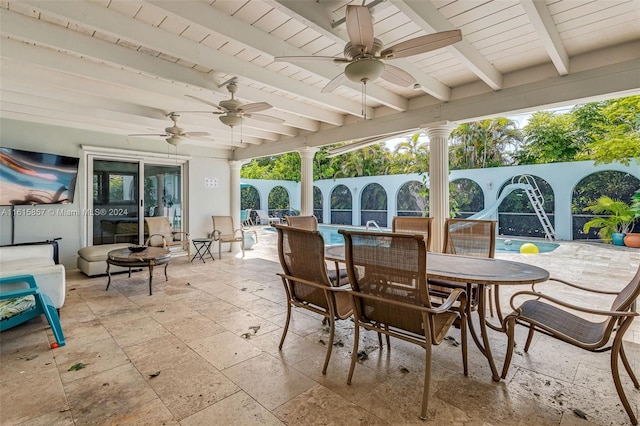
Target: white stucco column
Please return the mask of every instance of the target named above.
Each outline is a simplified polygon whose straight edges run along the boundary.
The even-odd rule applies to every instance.
[[[240,218],[241,198],[240,191],[241,187],[240,176],[240,172],[241,166],[246,162],[235,160],[229,160],[230,176],[230,215],[232,216],[234,225],[236,228],[240,228]]]
[[[301,160],[301,182],[300,189],[301,193],[300,202],[301,206],[300,215],[307,216],[313,215],[313,161],[315,153],[320,149],[313,147],[305,147],[299,150],[298,150]]]
[[[453,127],[449,122],[444,122],[440,123],[435,123],[425,128],[430,144],[430,159],[429,180],[430,184],[429,197],[429,209],[430,217],[433,217],[432,230],[431,247],[432,251],[441,252],[444,240],[444,224],[449,215],[449,178],[448,139]]]

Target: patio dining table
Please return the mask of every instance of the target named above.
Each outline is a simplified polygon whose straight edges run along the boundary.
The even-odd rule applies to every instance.
[[[471,288],[474,284],[479,286],[477,311],[480,336],[476,333],[471,316],[470,304],[467,304],[467,313],[469,317],[469,330],[476,345],[487,359],[489,363],[494,381],[500,381],[500,377],[493,358],[487,331],[487,326],[497,331],[505,331],[501,313],[499,309],[499,285],[526,285],[546,281],[549,277],[549,272],[542,268],[519,262],[490,258],[484,258],[427,252],[427,274],[429,278],[443,280],[459,282],[467,285],[467,293],[471,295]],[[497,326],[487,323],[486,316],[485,286],[496,285],[495,294],[496,307],[501,324]],[[345,262],[345,245],[327,246],[325,250],[325,258],[330,261],[337,262]]]

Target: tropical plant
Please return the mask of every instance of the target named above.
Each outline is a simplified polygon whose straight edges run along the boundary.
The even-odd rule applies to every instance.
[[[640,189],[638,189],[632,197],[631,200],[631,204],[630,208],[634,215],[634,219],[640,219]]]
[[[629,205],[622,201],[613,199],[607,196],[602,196],[597,200],[596,204],[587,207],[583,210],[602,216],[597,216],[585,223],[583,228],[584,232],[588,232],[592,228],[599,228],[598,235],[603,241],[607,242],[611,241],[613,233],[627,233],[630,229],[635,217],[634,213]]]

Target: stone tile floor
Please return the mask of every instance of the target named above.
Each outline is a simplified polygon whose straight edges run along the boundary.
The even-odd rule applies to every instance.
[[[352,321],[339,322],[334,351],[325,377],[320,373],[326,347],[320,341],[327,338],[319,318],[296,309],[283,350],[277,348],[285,318],[285,295],[277,273],[279,269],[275,234],[259,228],[260,242],[242,259],[238,253],[223,252],[222,260],[190,263],[185,256],[173,259],[169,267],[169,282],[156,270],[153,296],[148,296],[147,271],[116,275],[109,291],[105,291],[106,277],[88,278],[77,271],[68,271],[67,300],[60,314],[68,345],[51,350],[52,333],[39,318],[0,334],[0,424],[5,425],[216,425],[299,424],[372,425],[423,424],[418,418],[424,368],[424,350],[393,339],[391,350],[378,348],[376,336],[366,335],[361,345],[370,357],[356,366],[352,385],[346,384],[353,334]],[[469,340],[469,377],[462,375],[460,349],[447,341],[433,351],[428,423],[442,425],[526,425],[630,424],[617,396],[609,370],[609,354],[592,354],[539,334],[527,355],[517,349],[507,380],[493,383],[486,360]],[[555,252],[536,255],[501,254],[497,256],[531,263],[547,268],[554,276],[603,288],[619,288],[630,279],[640,263],[640,251],[581,243],[563,243]],[[625,345],[635,373],[640,373],[640,320],[635,322]],[[624,388],[638,416],[640,393],[622,370]],[[501,367],[506,338],[492,331],[492,346],[497,362]],[[572,295],[574,302],[607,308],[611,300],[585,299]],[[512,287],[501,291],[505,311]],[[527,333],[519,329],[517,341],[522,346]],[[586,420],[574,415],[574,408],[586,413]],[[69,368],[79,362],[86,367],[74,371]],[[452,330],[451,335],[459,341],[459,330]]]

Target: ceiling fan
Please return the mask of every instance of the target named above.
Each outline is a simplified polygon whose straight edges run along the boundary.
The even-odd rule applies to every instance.
[[[267,122],[282,124],[284,120],[278,118],[260,114],[255,114],[255,112],[264,111],[273,107],[267,102],[261,102],[246,104],[243,105],[240,101],[235,99],[235,94],[238,89],[236,76],[218,86],[219,87],[226,85],[227,89],[231,94],[231,98],[220,102],[218,105],[203,99],[189,95],[185,95],[218,109],[220,111],[184,111],[187,112],[205,112],[220,115],[219,119],[224,124],[228,126],[233,127],[241,124],[243,118],[251,118]]]
[[[204,132],[185,132],[183,128],[178,127],[177,122],[180,116],[180,115],[174,112],[170,112],[167,116],[173,121],[173,125],[164,129],[165,133],[149,134],[131,134],[127,136],[156,136],[165,137],[167,142],[172,145],[178,145],[188,138],[195,138],[214,141],[210,138],[205,138],[211,134]]]
[[[276,57],[275,60],[290,62],[316,60],[347,64],[343,72],[330,81],[321,92],[330,92],[342,84],[345,78],[357,83],[361,82],[365,84],[380,77],[393,84],[405,87],[415,84],[415,79],[407,72],[397,67],[385,63],[384,60],[388,60],[407,57],[431,51],[444,47],[462,40],[461,30],[443,31],[411,39],[386,48],[380,40],[374,37],[373,30],[373,20],[368,6],[347,5],[345,19],[349,40],[344,49],[344,58],[321,56],[290,56]]]

